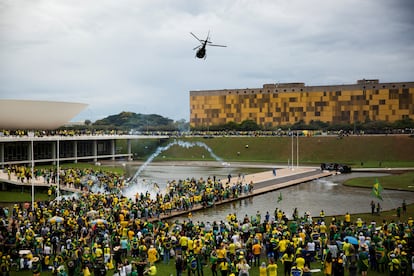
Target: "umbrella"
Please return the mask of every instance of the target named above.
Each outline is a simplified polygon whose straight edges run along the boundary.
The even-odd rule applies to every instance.
[[[91,210],[86,213],[88,215],[86,216],[92,217],[98,214],[99,214],[99,212],[95,210]]]
[[[104,225],[104,224],[106,225],[108,223],[107,220],[103,219],[96,219],[90,222],[92,225],[98,224],[99,225]]]
[[[344,238],[344,242],[345,241],[354,245],[358,245],[359,243],[358,239],[352,236],[347,236]]]
[[[65,220],[64,219],[63,217],[56,216],[54,216],[48,219],[50,220],[47,220],[51,223],[61,223]]]

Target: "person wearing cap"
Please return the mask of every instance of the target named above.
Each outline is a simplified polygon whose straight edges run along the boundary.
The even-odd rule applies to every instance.
[[[259,276],[267,276],[267,267],[265,262],[262,262],[259,268]],[[247,273],[246,275],[248,275]]]
[[[389,256],[390,260],[388,264],[389,272],[390,272],[390,276],[396,276],[400,275],[400,261],[398,257],[393,253],[392,252]]]
[[[41,268],[41,263],[39,257],[35,256],[37,257],[33,257],[32,262],[32,268],[33,276],[40,276]]]

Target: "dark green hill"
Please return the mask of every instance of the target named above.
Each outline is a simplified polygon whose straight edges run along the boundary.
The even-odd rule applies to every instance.
[[[104,127],[108,128],[129,130],[133,129],[138,130],[146,130],[150,127],[152,129],[160,129],[165,128],[169,129],[173,125],[174,121],[171,119],[166,118],[159,115],[153,114],[145,115],[147,114],[138,114],[131,112],[122,112],[116,115],[112,115],[100,120],[97,120],[92,126],[99,127]]]
[[[403,167],[407,166],[414,167],[414,138],[402,135],[378,136],[370,136],[350,136],[339,139],[335,136],[299,137],[299,164],[316,164],[326,162],[334,162],[347,164],[356,167],[362,166],[367,167]],[[292,154],[292,139],[288,137],[217,137],[209,139],[199,138],[180,138],[180,140],[192,143],[199,142],[205,143],[215,154],[227,162],[261,162],[287,164]],[[198,146],[186,148],[175,145],[159,154],[158,161],[163,160],[214,160],[206,149]],[[167,146],[173,139],[152,145],[147,142],[138,142],[134,147],[134,152],[143,159],[153,153],[158,146]],[[294,163],[296,163],[296,137],[294,143]]]

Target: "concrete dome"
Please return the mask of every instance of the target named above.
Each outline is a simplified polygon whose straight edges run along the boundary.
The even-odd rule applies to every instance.
[[[59,128],[67,123],[84,109],[87,107],[87,104],[80,103],[45,101],[21,100],[14,100],[2,99],[0,102],[0,129],[41,129],[43,130]]]

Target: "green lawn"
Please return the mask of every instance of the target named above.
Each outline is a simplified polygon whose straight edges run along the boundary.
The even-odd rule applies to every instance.
[[[316,136],[312,137],[299,137],[299,158],[300,164],[318,164],[328,162],[344,163],[356,167],[414,167],[414,138],[407,136],[351,136],[340,139],[334,136]],[[222,160],[230,162],[257,162],[285,164],[291,159],[292,141],[291,137],[217,137],[210,139],[204,139],[200,137],[176,139],[192,143],[201,142],[206,144]],[[215,160],[204,147],[193,147],[185,148],[178,146],[173,146],[158,156],[157,161],[170,160]],[[157,140],[153,145],[147,144],[143,145],[135,141],[133,145],[133,151],[144,160],[156,150],[158,146],[165,146],[174,140],[170,139],[161,143]],[[294,155],[296,160],[296,139],[294,139]]]
[[[164,264],[161,262],[156,263],[157,271],[157,275],[162,276],[176,275],[175,272],[174,260],[170,260],[170,264],[168,265]],[[323,270],[321,262],[314,262],[310,265],[312,269],[321,269],[321,272],[312,273],[312,275],[317,276],[323,276]],[[12,272],[11,275],[29,276],[34,275],[29,271],[22,271],[18,272]],[[259,267],[253,267],[250,271],[250,276],[259,276]],[[279,260],[277,264],[278,266],[278,275],[283,276],[283,265]],[[377,273],[379,272],[368,270],[368,274],[372,276],[383,275],[388,275],[388,272],[384,273]],[[212,274],[209,265],[208,267],[204,267],[203,272],[204,270],[204,276],[212,276]],[[50,271],[40,273],[43,276],[48,276],[53,274]],[[106,274],[109,276],[113,275],[115,271],[111,270]],[[182,274],[187,276],[187,270]],[[347,271],[344,275],[350,275]],[[261,261],[266,261],[263,257]],[[217,275],[221,275],[219,271]]]
[[[380,177],[365,177],[350,179],[343,184],[356,187],[372,187],[377,179],[384,189],[394,189],[401,190],[414,191],[414,172],[407,172],[405,173],[392,175]]]

